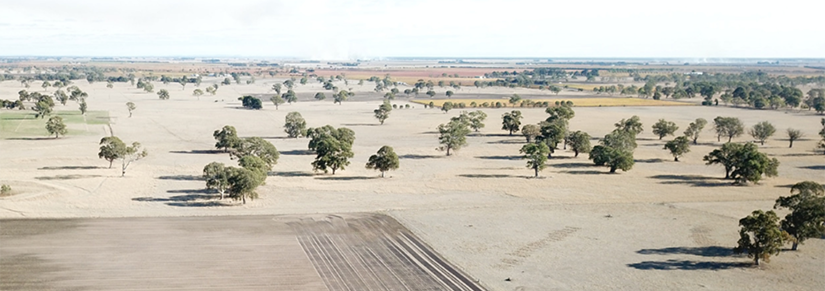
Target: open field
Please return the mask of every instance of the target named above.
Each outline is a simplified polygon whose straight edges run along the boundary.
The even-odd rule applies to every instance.
[[[550,98],[528,99],[534,102],[547,102],[551,105],[558,101],[572,101],[575,107],[601,107],[624,106],[693,106],[697,104],[691,103],[661,100],[643,99],[628,97],[618,97],[616,98]],[[468,107],[473,101],[477,104],[489,103],[494,105],[497,102],[501,102],[505,107],[512,106],[507,98],[491,99],[472,99],[454,98],[452,99],[418,99],[410,101],[419,104],[428,104],[431,102],[436,106],[441,107],[446,102],[451,102],[455,104],[460,103],[465,103]],[[517,108],[522,107],[517,104]]]
[[[384,215],[353,215],[340,216],[252,216],[173,218],[35,220],[5,220],[0,231],[0,290],[56,290],[79,289],[133,290],[439,290],[482,290],[475,282],[445,262],[415,236],[394,220]]]
[[[44,128],[48,118],[35,118],[35,113],[29,110],[23,111],[13,110],[0,111],[0,136],[7,137],[48,137],[50,133]],[[93,133],[100,133],[101,126],[109,125],[110,121],[107,111],[87,111],[85,116],[80,114],[79,110],[77,111],[58,111],[54,115],[62,117],[64,122],[69,128],[69,135],[75,135]],[[73,106],[73,103],[66,106]],[[59,109],[62,105],[57,105]]]
[[[194,86],[155,83],[155,90],[168,89],[172,98],[166,101],[121,82],[109,90],[104,83],[75,82],[91,96],[86,100],[99,117],[108,116],[115,135],[129,143],[137,140],[150,152],[147,158],[134,163],[121,179],[120,171],[97,157],[99,139],[107,134],[102,123],[84,123],[70,115],[69,135],[58,139],[37,139],[46,135],[40,119],[22,131],[9,131],[23,122],[18,111],[0,110],[0,182],[15,188],[15,195],[0,198],[0,219],[55,218],[60,220],[0,220],[0,229],[26,229],[25,223],[61,229],[31,236],[38,245],[26,246],[32,240],[16,233],[12,244],[0,243],[2,264],[14,264],[55,275],[53,281],[12,273],[28,283],[81,288],[94,281],[124,287],[126,283],[111,278],[126,274],[131,263],[148,271],[133,275],[161,285],[163,270],[184,270],[177,262],[155,267],[139,260],[141,253],[156,259],[177,258],[205,268],[199,273],[172,272],[164,279],[203,286],[266,288],[266,284],[310,289],[328,287],[311,258],[303,259],[302,234],[283,220],[271,221],[272,215],[284,215],[303,224],[301,217],[356,217],[370,213],[388,214],[454,266],[489,290],[819,290],[825,283],[825,239],[810,239],[795,252],[786,251],[759,267],[750,266],[748,258],[729,253],[738,238],[738,220],[756,209],[769,210],[777,197],[788,194],[790,185],[804,180],[825,181],[824,155],[814,151],[821,116],[805,110],[758,110],[713,106],[642,106],[584,107],[582,101],[599,98],[586,92],[563,91],[559,96],[527,89],[463,87],[455,96],[478,97],[537,94],[551,100],[574,100],[576,114],[569,126],[598,138],[611,131],[616,121],[638,114],[646,130],[639,135],[633,170],[614,174],[560,148],[537,180],[518,155],[525,138],[502,131],[500,116],[514,108],[485,108],[488,118],[484,129],[467,137],[469,145],[448,158],[438,150],[436,127],[459,113],[420,108],[393,110],[385,124],[379,126],[372,112],[382,101],[372,84],[350,85],[357,95],[340,105],[312,99],[313,93],[323,91],[317,82],[295,88],[300,102],[275,108],[266,100],[261,111],[242,110],[237,97],[247,94],[270,94],[271,85],[285,80],[265,78],[251,85],[221,86],[216,96],[191,97]],[[708,125],[697,144],[677,163],[663,147],[664,142],[651,133],[650,125],[662,117],[677,124],[683,132],[688,123],[700,117],[710,120],[717,116],[737,116],[748,126],[767,119],[777,127],[777,134],[759,149],[780,160],[779,175],[749,186],[731,186],[720,166],[706,166],[701,157],[721,145]],[[233,124],[241,137],[259,136],[273,143],[282,154],[265,184],[257,189],[261,198],[245,203],[217,199],[200,178],[204,165],[214,161],[235,165],[228,155],[214,150],[213,130]],[[286,113],[300,111],[310,127],[329,125],[355,130],[352,164],[332,176],[312,172],[313,154],[306,152],[308,139],[288,139],[282,128]],[[384,178],[362,166],[383,145],[394,146],[402,165]],[[0,82],[0,99],[14,99],[21,88],[20,82]],[[547,116],[543,110],[523,109],[523,124],[542,122]],[[81,244],[53,244],[51,238],[73,239],[79,243],[93,235],[101,239],[97,248]],[[789,148],[783,132],[788,127],[800,129],[806,136]],[[294,257],[295,268],[285,272],[268,263]],[[39,256],[10,256],[5,247],[16,252],[56,252]],[[59,114],[76,114],[76,105],[56,105]],[[66,269],[64,264],[89,259],[89,265]],[[130,100],[138,105],[131,119],[124,104]],[[229,267],[246,260],[251,264],[245,271]],[[628,102],[653,102],[634,98],[608,98]],[[214,255],[201,259],[186,261],[200,252]],[[329,225],[307,223],[309,229],[322,230]],[[206,77],[201,88],[221,80]],[[410,104],[408,98],[393,100],[398,105]],[[68,255],[75,251],[88,253],[84,258]],[[355,235],[360,232],[345,227],[343,233]],[[327,268],[345,268],[330,260]],[[211,239],[225,242],[215,245],[203,243]],[[751,137],[741,136],[735,142],[751,141]],[[161,239],[152,236],[176,238],[177,242]],[[107,219],[130,216],[141,219]]]

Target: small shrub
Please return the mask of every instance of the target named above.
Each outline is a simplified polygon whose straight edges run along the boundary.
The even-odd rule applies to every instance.
[[[409,104],[405,104],[404,108],[409,109],[410,107],[410,105]]]
[[[502,103],[500,102],[496,102],[495,105],[496,108],[500,108],[502,107]]]
[[[476,108],[478,106],[476,102],[474,101],[470,103],[470,106],[474,108]]]
[[[10,195],[12,190],[10,186],[5,184],[4,183],[1,187],[0,185],[0,195]]]
[[[428,108],[434,108],[435,104],[434,106],[434,102],[430,101],[432,102],[429,102],[428,106],[430,107]]]
[[[392,107],[393,109],[397,109],[398,108],[397,104],[393,104]]]
[[[458,104],[458,107],[461,108],[465,108],[466,106],[466,104],[462,102]]]
[[[482,102],[482,107],[486,108],[489,107],[489,103],[488,102],[484,102],[483,104]]]

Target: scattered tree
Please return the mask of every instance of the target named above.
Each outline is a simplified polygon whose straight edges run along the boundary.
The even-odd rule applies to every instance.
[[[628,133],[634,137],[643,131],[643,126],[641,122],[639,117],[635,115],[628,119],[623,119],[619,122],[615,124],[616,130]]]
[[[126,105],[129,112],[129,117],[132,117],[132,111],[136,109],[136,107],[135,103],[131,102],[127,102]]]
[[[451,150],[455,151],[466,145],[466,136],[470,131],[468,124],[459,119],[454,119],[446,124],[442,124],[438,126],[439,136],[439,142],[441,145],[438,149],[442,151],[446,151],[446,155],[449,156]]]
[[[397,155],[394,151],[392,147],[386,145],[381,147],[375,155],[371,155],[366,165],[366,169],[373,169],[381,171],[381,177],[384,177],[386,171],[398,169],[400,165],[399,159]]]
[[[199,97],[202,96],[204,93],[204,91],[200,89],[195,89],[193,92],[193,96],[197,96],[199,101]]]
[[[85,115],[85,112],[86,114],[88,108],[85,99],[86,98],[82,99],[81,99],[79,103],[79,110],[81,111],[81,115]]]
[[[541,133],[541,128],[537,125],[532,124],[528,124],[523,126],[521,130],[522,134],[525,136],[527,144],[528,143],[530,143],[534,141],[536,137],[540,135]]]
[[[787,128],[787,133],[789,141],[789,148],[792,148],[793,144],[794,141],[799,139],[803,137],[803,133],[799,130],[791,128]]]
[[[574,157],[576,157],[581,153],[589,153],[591,150],[590,138],[591,139],[590,135],[585,132],[581,131],[571,132],[568,138],[568,144],[574,152]]]
[[[664,120],[665,119],[659,119],[659,121],[652,126],[652,132],[658,136],[660,140],[665,136],[672,135],[678,130],[678,126],[673,122]]]
[[[528,143],[521,148],[520,151],[524,156],[522,158],[527,160],[527,167],[534,170],[535,177],[538,177],[538,173],[546,167],[547,156],[550,154],[550,150],[545,143]]]
[[[454,104],[451,102],[448,101],[442,104],[441,110],[445,113],[449,112],[450,110],[454,108]]]
[[[353,157],[352,147],[355,137],[353,131],[347,128],[342,128],[336,129],[330,126],[326,126],[321,128],[307,130],[311,138],[309,148],[316,152],[316,159],[312,162],[313,170],[317,171],[322,170],[325,174],[331,169],[333,176],[339,168],[343,170],[350,163],[349,159]]]
[[[55,138],[58,138],[60,134],[66,135],[67,131],[67,130],[66,126],[63,121],[62,117],[58,116],[53,116],[47,121],[46,126],[47,131],[51,134],[55,134]]]
[[[776,158],[769,158],[766,154],[758,152],[757,146],[751,142],[744,144],[725,143],[722,148],[714,150],[702,159],[709,164],[721,164],[725,167],[726,175],[725,179],[732,178],[739,184],[745,184],[748,182],[757,182],[764,176],[769,177],[776,176],[779,163]]]
[[[385,120],[389,117],[391,110],[392,112],[392,107],[389,102],[385,100],[379,107],[379,108],[374,110],[374,114],[375,118],[379,120],[380,124],[383,125]]]
[[[695,121],[690,123],[688,127],[685,131],[684,133],[687,137],[691,138],[694,145],[698,144],[697,141],[701,132],[707,123],[707,120],[706,120],[702,118],[697,118]]]
[[[239,143],[230,151],[230,156],[234,158],[240,159],[246,156],[254,156],[260,158],[268,167],[268,171],[270,169],[276,164],[280,154],[273,144],[259,137],[250,137],[241,139]]]
[[[663,148],[669,150],[674,157],[674,161],[678,162],[680,156],[682,156],[690,151],[690,140],[685,136],[678,136],[673,141],[668,141]]]
[[[213,136],[217,141],[215,147],[219,149],[223,148],[224,152],[228,152],[229,148],[235,148],[239,146],[242,140],[238,137],[236,129],[232,126],[226,125],[222,129],[214,131]]]
[[[242,106],[248,109],[252,109],[257,110],[262,109],[262,104],[261,100],[255,97],[251,96],[244,96],[240,98],[239,98],[242,102]]]
[[[293,138],[302,137],[306,135],[306,121],[299,112],[292,112],[286,115],[285,120],[284,130],[288,135],[289,138]]]
[[[157,94],[161,100],[168,100],[170,97],[169,92],[165,89],[161,89]]]
[[[502,116],[502,130],[507,130],[512,137],[514,132],[518,132],[521,126],[521,122],[522,116],[521,112],[517,110],[514,110],[508,113],[504,113]]]
[[[468,119],[470,128],[474,130],[475,132],[479,132],[480,129],[485,127],[485,124],[483,123],[486,119],[487,118],[487,114],[480,110],[476,110],[478,111],[469,112],[468,115]]]
[[[790,235],[792,246],[792,250],[797,250],[799,244],[801,244],[809,238],[815,238],[825,235],[825,196],[825,188],[817,182],[811,181],[806,181],[795,184],[791,189],[791,196],[785,197],[781,197],[776,200],[775,209],[784,208],[791,210],[780,223],[781,229]]]
[[[204,167],[203,172],[203,177],[206,182],[207,189],[213,189],[217,190],[220,194],[220,199],[224,199],[226,192],[230,186],[228,181],[229,173],[223,163],[213,162]]]
[[[781,248],[787,236],[782,232],[777,224],[779,220],[775,212],[771,211],[764,212],[760,210],[756,210],[750,215],[744,218],[740,219],[739,224],[741,228],[739,232],[740,238],[738,242],[738,246],[733,249],[734,253],[738,254],[747,253],[748,257],[753,258],[756,265],[759,265],[759,259],[769,262],[770,255],[776,255],[780,253]]]
[[[753,126],[749,132],[751,136],[760,141],[760,145],[764,145],[765,140],[766,140],[775,133],[776,129],[772,124],[766,121],[763,121]]]
[[[729,139],[728,142],[732,142],[732,138],[740,136],[744,133],[744,126],[739,118],[731,117],[723,117],[719,116],[714,119],[714,129],[716,132],[718,141],[721,141],[721,137],[726,135]]]
[[[326,97],[324,93],[322,92],[317,92],[314,97],[316,100],[320,101],[326,99]]]
[[[511,106],[514,107],[523,99],[517,94],[512,94],[514,95],[509,98],[509,103],[513,105]]]

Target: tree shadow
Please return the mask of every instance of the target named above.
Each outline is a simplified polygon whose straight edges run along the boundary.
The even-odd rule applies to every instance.
[[[689,185],[695,187],[709,187],[730,186],[734,184],[728,180],[720,178],[714,178],[695,175],[656,175],[648,177],[650,178],[664,180],[658,183],[663,184],[676,184]]]
[[[483,134],[480,136],[491,137],[519,137],[519,135],[515,134],[512,135],[508,134]]]
[[[729,247],[713,246],[707,247],[673,247],[657,249],[644,249],[637,251],[637,253],[647,255],[658,255],[681,254],[686,254],[707,257],[723,257],[734,256],[732,249]]]
[[[505,156],[476,156],[475,158],[481,159],[498,160],[521,160],[522,158],[522,156],[518,156],[518,155],[515,156],[509,155]]]
[[[23,140],[32,141],[49,140],[55,140],[55,138],[51,137],[38,137],[32,138],[22,137],[20,138],[5,138],[5,140]]]
[[[40,170],[81,170],[98,169],[102,169],[105,167],[89,166],[56,166],[54,167],[42,167],[37,169]]]
[[[279,140],[296,139],[300,139],[298,138],[294,138],[286,136],[277,136],[273,137],[260,137],[263,139],[274,139]]]
[[[637,163],[657,163],[664,162],[665,160],[658,158],[654,158],[650,159],[634,159],[634,162]]]
[[[519,176],[518,176],[503,174],[460,174],[457,176],[467,178],[523,178]]]
[[[148,202],[162,202],[169,206],[186,207],[208,207],[229,206],[233,206],[235,205],[223,202],[227,200],[214,200],[220,197],[214,191],[207,189],[186,189],[184,190],[170,190],[166,193],[183,193],[186,195],[177,195],[166,198],[158,197],[140,197],[132,198],[133,201]]]
[[[221,150],[191,150],[189,151],[169,151],[169,153],[184,154],[220,154],[225,152]]]
[[[557,164],[550,164],[551,167],[568,168],[587,168],[592,167],[595,165],[591,163],[559,163]]]
[[[519,144],[526,143],[526,140],[500,140],[498,141],[492,141],[486,143],[488,144]]]
[[[190,175],[172,175],[170,176],[161,176],[157,177],[157,179],[166,180],[175,180],[190,181],[194,181],[203,180],[202,176]]]
[[[645,261],[626,265],[629,267],[641,270],[720,270],[736,268],[742,268],[752,266],[752,263],[734,262],[713,262],[701,261],[679,260],[669,260],[665,261]]]
[[[65,175],[49,176],[45,176],[35,177],[35,179],[40,180],[71,180],[78,179],[91,178],[104,177],[100,175],[81,175],[73,174],[71,175]]]
[[[594,175],[613,174],[617,174],[615,173],[610,173],[605,171],[589,170],[571,170],[567,171],[561,171],[560,173],[571,174],[575,174]]]
[[[798,167],[802,169],[819,170],[825,170],[825,165],[814,165],[812,166],[808,166]]]
[[[289,151],[280,151],[279,153],[282,155],[311,155],[316,154],[312,151],[308,150],[293,150]]]
[[[412,154],[409,154],[405,155],[399,156],[400,159],[428,159],[441,158],[444,156],[438,155],[420,155]]]
[[[272,176],[291,177],[308,177],[315,176],[315,173],[296,171],[281,171],[279,172],[270,172],[269,171],[268,176]]]
[[[340,124],[343,126],[378,126],[381,124],[377,123],[350,123],[346,124]]]
[[[787,154],[769,154],[769,156],[786,157],[797,157],[816,156],[821,156],[821,154],[815,153],[789,153]]]
[[[315,179],[321,180],[340,181],[363,180],[367,180],[376,179],[379,177],[358,176],[341,177],[333,176],[326,176],[324,177],[316,177]]]

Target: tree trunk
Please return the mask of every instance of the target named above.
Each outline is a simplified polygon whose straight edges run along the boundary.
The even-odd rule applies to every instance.
[[[693,144],[696,145],[698,144],[697,141],[698,138],[694,138],[693,140]]]
[[[789,148],[792,148],[794,140],[792,139],[790,139],[790,143]]]
[[[132,113],[130,110],[129,115],[130,119],[132,117]]]
[[[678,157],[676,156],[674,156],[674,160],[675,162],[679,162]]]
[[[536,179],[538,176],[538,167],[534,167],[535,175]]]
[[[447,148],[447,151],[446,155],[449,156],[450,156],[450,151],[451,147],[449,145]]]
[[[219,191],[220,195],[220,200],[223,200],[224,198],[224,194],[225,194],[223,190],[221,190]]]
[[[796,251],[798,247],[798,243],[799,242],[795,241],[792,243],[792,247],[791,250]]]
[[[511,130],[513,129],[509,130],[509,135],[512,136],[513,134],[513,130]]]
[[[725,179],[729,179],[730,177],[730,173],[731,169],[727,168],[724,170],[726,170],[726,174]]]
[[[761,145],[764,145],[764,140],[762,140],[760,141]]]
[[[242,203],[245,204],[246,204],[246,195],[244,194],[242,194]]]
[[[55,136],[56,139],[59,138],[59,132],[58,134],[56,131]]]
[[[755,265],[759,266],[757,265],[759,265],[759,259],[758,255],[755,255],[754,258]]]
[[[574,157],[577,157],[579,155],[579,151],[574,149]]]
[[[732,140],[732,137],[734,136],[730,135],[729,138],[728,142],[729,144]]]
[[[113,164],[113,160],[109,160],[110,163],[109,168],[111,169]]]
[[[618,167],[612,166],[610,168],[610,173],[615,173],[615,172],[617,168]]]

